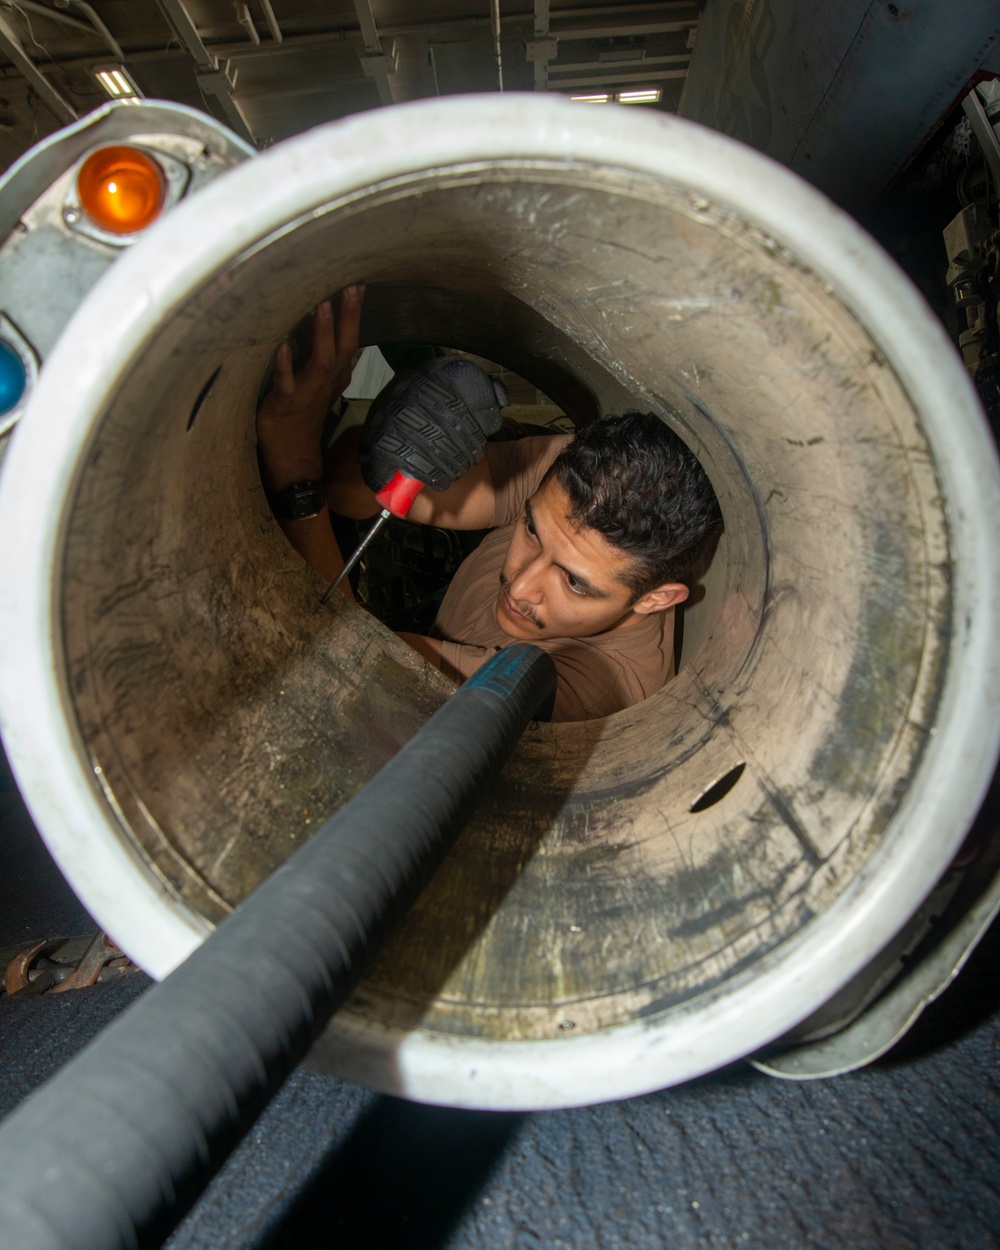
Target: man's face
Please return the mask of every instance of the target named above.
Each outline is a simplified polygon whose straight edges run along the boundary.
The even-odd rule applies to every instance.
[[[632,606],[632,593],[619,576],[629,558],[594,529],[579,525],[569,518],[570,502],[566,492],[555,479],[549,479],[533,496],[515,526],[503,568],[495,610],[499,627],[510,637],[531,642],[560,637],[589,637],[621,624],[632,624],[649,609],[643,600]]]

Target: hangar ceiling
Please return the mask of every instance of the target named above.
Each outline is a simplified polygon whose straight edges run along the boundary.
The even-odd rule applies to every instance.
[[[175,101],[209,111],[262,148],[323,122],[390,103],[436,96],[500,90],[620,96],[624,92],[659,93],[647,107],[676,112],[691,54],[701,5],[683,0],[656,3],[591,0],[90,0],[0,0],[0,169],[8,166],[33,143],[109,99],[97,73],[111,73],[141,96]]]

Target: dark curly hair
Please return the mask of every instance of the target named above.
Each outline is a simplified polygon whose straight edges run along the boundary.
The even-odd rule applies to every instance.
[[[630,411],[621,416],[607,417],[582,429],[548,469],[545,481],[555,478],[570,497],[572,520],[592,528],[632,557],[632,563],[621,570],[620,577],[637,599],[659,585],[672,582],[690,584],[702,573],[714,540],[722,530],[722,513],[706,473],[684,442],[653,414]]]

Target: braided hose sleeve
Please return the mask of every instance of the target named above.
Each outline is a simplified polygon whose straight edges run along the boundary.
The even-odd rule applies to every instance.
[[[549,656],[519,642],[498,653],[458,690],[365,788],[334,815],[305,846],[261,885],[175,972],[150,990],[0,1126],[0,1241],[20,1250],[111,1250],[158,1245],[181,1218],[349,993],[414,900],[541,705],[552,698],[556,672]]]

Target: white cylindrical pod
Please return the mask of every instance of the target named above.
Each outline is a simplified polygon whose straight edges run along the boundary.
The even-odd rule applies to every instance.
[[[345,1076],[411,1097],[467,1107],[547,1107],[622,1097],[687,1079],[759,1049],[817,1010],[898,934],[952,861],[990,777],[998,749],[998,467],[974,393],[950,344],[910,284],[854,222],[787,171],[722,136],[670,117],[524,96],[489,96],[388,108],[306,133],[227,173],[153,227],[92,290],[49,357],[0,481],[0,523],[8,536],[0,571],[0,712],[7,751],[45,841],[94,915],[139,963],[161,977],[384,761],[447,694],[449,683],[354,604],[319,605],[323,586],[288,547],[265,502],[255,459],[253,409],[277,341],[318,301],[349,282],[366,281],[364,341],[434,343],[483,355],[528,378],[578,420],[631,407],[654,411],[694,448],[716,487],[727,525],[701,601],[686,612],[679,676],[648,701],[602,721],[532,727],[484,808],[460,839],[400,933],[323,1038],[321,1060]]]

